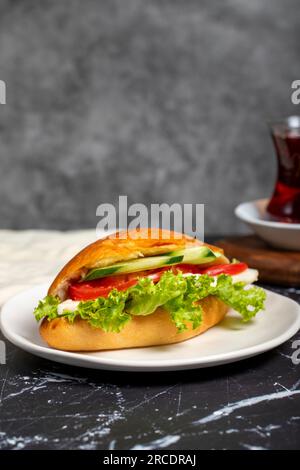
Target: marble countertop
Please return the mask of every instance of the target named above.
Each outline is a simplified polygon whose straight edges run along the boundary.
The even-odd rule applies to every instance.
[[[57,364],[31,355],[15,347],[6,340],[6,364],[0,364],[0,449],[244,449],[294,449],[300,446],[300,365],[294,365],[291,359],[294,338],[283,345],[269,352],[245,361],[209,369],[163,373],[126,373],[90,370]],[[0,302],[27,286],[49,280],[68,258],[95,237],[94,231],[74,232],[70,233],[29,231],[23,232],[0,231]],[[266,286],[269,288],[300,302],[300,289]]]

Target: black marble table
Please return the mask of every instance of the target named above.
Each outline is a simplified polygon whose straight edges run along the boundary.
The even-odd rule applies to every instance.
[[[6,365],[0,365],[0,449],[293,449],[300,448],[300,365],[294,365],[291,359],[293,341],[300,338],[299,334],[283,345],[265,354],[233,364],[213,368],[178,372],[148,373],[125,373],[83,369],[57,364],[31,355],[13,346],[6,339],[7,353]],[[300,289],[265,286],[300,302]]]

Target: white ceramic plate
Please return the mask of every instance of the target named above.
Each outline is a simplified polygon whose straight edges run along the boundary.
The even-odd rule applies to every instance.
[[[253,321],[246,324],[242,322],[239,315],[231,311],[221,323],[204,334],[190,340],[175,345],[89,353],[78,353],[66,352],[52,349],[46,345],[40,337],[37,324],[32,313],[39,300],[45,296],[48,286],[42,285],[26,291],[15,296],[4,305],[1,314],[1,329],[6,338],[19,347],[31,353],[57,362],[91,368],[130,371],[154,371],[188,369],[208,367],[233,362],[253,356],[274,348],[287,340],[295,334],[300,327],[300,306],[295,302],[283,296],[267,291],[266,311],[259,313]]]
[[[278,222],[271,220],[266,211],[266,207],[268,203],[269,199],[260,199],[254,201],[242,203],[237,206],[235,210],[236,216],[252,228],[257,235],[273,246],[290,250],[300,250],[300,224],[297,224]]]

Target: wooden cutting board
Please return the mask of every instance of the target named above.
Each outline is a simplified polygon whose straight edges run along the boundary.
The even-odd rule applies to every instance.
[[[279,250],[269,246],[263,241],[254,235],[230,237],[216,241],[214,245],[222,247],[229,258],[236,258],[241,261],[245,262],[251,267],[259,270],[259,279],[264,282],[292,286],[300,286],[300,252]]]

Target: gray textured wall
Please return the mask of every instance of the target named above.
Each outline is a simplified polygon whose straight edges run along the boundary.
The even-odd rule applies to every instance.
[[[99,202],[116,202],[118,194],[127,194],[131,202],[199,202],[206,204],[206,232],[232,232],[241,227],[233,216],[233,208],[240,201],[270,195],[275,173],[273,149],[265,123],[266,118],[300,112],[300,107],[291,104],[291,81],[300,78],[300,9],[298,0],[231,0],[227,1],[165,0],[94,0],[10,1],[0,0],[0,77],[7,83],[7,105],[0,105],[0,228],[68,228],[94,227],[97,221],[95,210]]]

